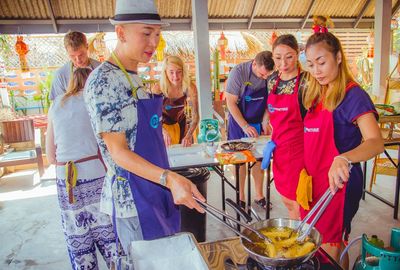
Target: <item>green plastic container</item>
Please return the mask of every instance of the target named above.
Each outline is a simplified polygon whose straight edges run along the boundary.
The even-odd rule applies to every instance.
[[[400,228],[393,228],[391,234],[391,246],[395,251],[389,251],[382,248],[378,247],[371,243],[369,241],[365,233],[362,238],[361,255],[357,261],[353,269],[356,270],[400,270]]]
[[[204,119],[200,121],[200,128],[198,136],[198,143],[217,142],[221,140],[221,135],[219,129],[219,124],[218,120],[214,119]]]

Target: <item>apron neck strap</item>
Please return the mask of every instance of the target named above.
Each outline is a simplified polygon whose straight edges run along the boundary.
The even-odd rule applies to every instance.
[[[131,78],[126,70],[118,58],[113,51],[112,54],[111,52],[112,57],[118,66],[124,74],[128,81],[131,87],[132,92],[132,96],[136,99],[137,99],[137,91],[139,87],[135,87],[133,83]]]
[[[253,60],[250,65],[249,74],[248,80],[250,83],[250,79],[253,72],[252,67],[255,60]]]
[[[293,93],[297,93],[299,88],[300,80],[301,70],[299,66],[298,71],[298,73],[297,73],[295,86],[294,91]],[[276,82],[272,90],[272,93],[276,94],[277,87],[278,87],[281,80],[281,78],[279,74],[278,74]]]

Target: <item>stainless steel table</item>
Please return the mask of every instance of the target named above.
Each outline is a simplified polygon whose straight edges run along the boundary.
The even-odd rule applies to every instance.
[[[240,164],[234,164],[235,170],[235,185],[230,182],[226,177],[224,171],[224,165],[221,165],[216,158],[208,156],[205,151],[205,145],[201,144],[195,144],[189,147],[183,147],[180,145],[169,147],[167,151],[171,170],[177,170],[190,168],[209,167],[213,169],[221,178],[222,204],[222,210],[225,211],[226,207],[225,201],[226,197],[225,190],[225,183],[234,190],[236,194],[236,201],[239,205],[240,198],[239,197],[239,168],[243,165],[247,167],[248,181],[247,203],[249,215],[250,214],[251,198],[251,183],[250,179],[251,175],[250,173],[251,169],[256,163],[252,162]],[[262,158],[262,152],[265,145],[270,139],[266,136],[256,139],[252,152],[256,160],[260,161]],[[269,167],[267,173],[266,195],[267,205],[269,205],[270,199],[270,186],[271,180]],[[270,211],[268,206],[266,212],[266,218],[269,218]],[[239,215],[236,216],[240,219]],[[220,142],[221,144],[226,142]]]

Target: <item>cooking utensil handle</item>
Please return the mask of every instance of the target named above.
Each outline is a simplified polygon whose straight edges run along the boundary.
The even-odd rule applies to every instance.
[[[261,221],[261,218],[260,217],[254,209],[254,208],[250,206],[251,213],[254,215],[257,221]]]
[[[205,211],[212,217],[216,220],[218,221],[233,231],[238,235],[243,238],[249,242],[253,242],[252,240],[243,234],[239,231],[233,226],[231,226],[231,224],[226,222],[215,213],[206,207],[205,207],[201,204],[200,204]],[[229,222],[229,219],[228,220]]]
[[[252,221],[252,217],[249,215],[239,207],[239,205],[231,200],[232,199],[228,198],[225,200],[227,204],[235,210],[247,223],[250,223]]]
[[[319,219],[329,204],[333,197],[333,195],[330,191],[329,194],[324,203],[321,207],[312,221],[309,226],[306,230],[304,234],[300,235],[297,240],[301,242],[304,241],[311,231],[311,230]]]
[[[329,195],[331,193],[329,189],[322,195],[322,196],[301,222],[297,228],[296,231],[299,232],[303,229],[302,228],[312,216],[318,209],[320,206],[326,199]]]
[[[207,213],[210,213],[211,215],[220,219],[216,214],[216,213],[221,215],[239,225],[253,232],[260,238],[261,238],[270,243],[272,243],[272,242],[269,238],[258,231],[254,229],[248,225],[241,222],[237,220],[233,217],[224,213],[216,208],[207,203],[202,201],[195,197],[193,197]],[[227,226],[232,229],[228,224],[223,221],[222,222]],[[250,239],[246,237],[246,240]],[[250,242],[254,242],[252,241],[250,240]],[[237,230],[234,231],[237,232]],[[242,235],[241,232],[240,235]]]
[[[203,202],[198,199],[194,197],[195,200],[199,203],[201,207],[209,213],[212,211],[214,213],[216,213],[223,216],[228,219],[239,225],[249,229],[250,230],[255,230],[251,228],[248,225],[243,223],[239,221],[235,218],[221,211],[216,208],[205,202]]]

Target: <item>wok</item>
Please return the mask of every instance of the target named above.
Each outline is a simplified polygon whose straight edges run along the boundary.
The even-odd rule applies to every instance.
[[[296,230],[302,221],[283,218],[278,218],[265,220],[261,220],[251,224],[245,224],[237,220],[233,217],[225,213],[206,203],[197,200],[202,207],[204,208],[206,212],[223,224],[235,232],[240,236],[240,240],[245,250],[252,259],[264,266],[273,267],[287,267],[296,266],[309,260],[320,247],[322,239],[320,233],[315,228],[311,228],[309,236],[315,244],[315,248],[310,252],[303,256],[292,258],[272,258],[267,256],[261,252],[257,245],[250,241],[252,237],[249,236],[255,233],[251,230],[258,230],[269,227],[287,227]],[[248,222],[249,222],[253,219],[235,203],[231,199],[226,199],[227,204],[234,208],[236,212]],[[232,221],[246,228],[240,233],[230,221]],[[309,224],[304,224],[303,229],[305,230],[309,228]],[[219,215],[221,215],[227,219],[225,222]]]
[[[262,253],[258,251],[256,245],[248,241],[244,238],[240,237],[243,247],[250,257],[259,263],[265,266],[282,267],[288,267],[298,265],[307,261],[311,258],[321,245],[321,236],[319,232],[313,227],[309,236],[315,244],[315,248],[310,252],[303,256],[292,258],[271,258]],[[249,226],[256,230],[259,230],[268,227],[287,227],[295,230],[297,228],[301,221],[289,219],[281,218],[275,218],[266,220],[258,221],[250,225]],[[253,232],[245,228],[242,232],[243,235],[247,237]],[[305,230],[309,225],[307,224],[304,226]]]

